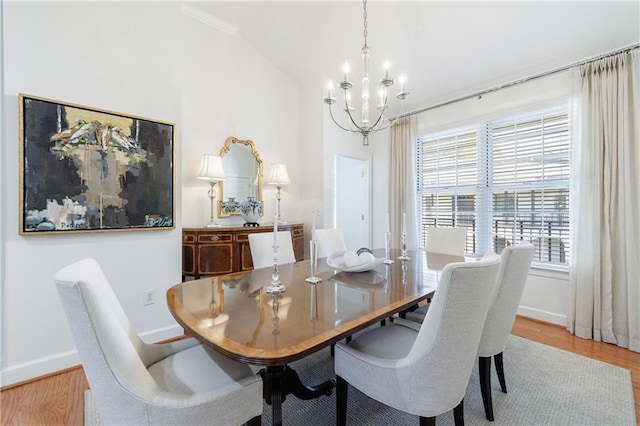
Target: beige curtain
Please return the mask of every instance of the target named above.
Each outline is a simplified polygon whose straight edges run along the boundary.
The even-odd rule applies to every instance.
[[[639,64],[635,50],[580,66],[574,70],[573,111],[572,118],[574,126],[573,132],[571,220],[572,238],[570,279],[572,303],[568,321],[568,329],[579,337],[612,343],[640,353],[640,120],[638,72]]]
[[[389,204],[391,243],[391,248],[401,248],[401,234],[404,221],[407,232],[407,249],[414,249],[418,248],[418,235],[419,231],[417,218],[416,205],[416,146],[417,130],[415,115],[396,120],[390,127],[390,155]]]

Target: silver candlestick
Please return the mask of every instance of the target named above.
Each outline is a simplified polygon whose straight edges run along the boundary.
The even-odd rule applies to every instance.
[[[278,294],[282,293],[286,291],[286,287],[282,285],[279,278],[278,263],[278,254],[279,246],[276,244],[272,246],[273,250],[273,261],[274,265],[273,266],[272,279],[271,283],[265,290],[267,294]]]
[[[398,260],[405,261],[411,260],[407,253],[406,244],[407,236],[405,231],[403,231],[401,235],[402,249],[401,254],[398,258]]]

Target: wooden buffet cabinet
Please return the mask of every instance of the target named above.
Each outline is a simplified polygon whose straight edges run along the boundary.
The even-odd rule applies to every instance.
[[[182,273],[184,282],[186,276],[201,277],[250,270],[253,266],[248,238],[248,233],[273,232],[273,226],[246,227],[242,226],[225,226],[213,228],[182,228]],[[304,232],[302,223],[295,223],[291,224],[279,224],[278,231],[291,231],[294,252],[297,261],[303,260],[304,254]]]

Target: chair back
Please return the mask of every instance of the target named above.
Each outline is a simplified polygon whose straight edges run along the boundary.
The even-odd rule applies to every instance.
[[[273,266],[273,231],[266,233],[252,233],[248,235],[250,248],[254,269],[256,269]],[[292,243],[291,231],[282,231],[277,233],[278,255],[278,265],[289,263],[295,263],[296,261]]]
[[[515,246],[505,247],[501,255],[502,259],[493,302],[487,315],[478,351],[478,356],[485,357],[493,356],[502,352],[512,328],[527,278],[535,248],[533,244],[526,241]]]
[[[93,259],[84,259],[68,266],[55,273],[54,278],[82,364],[103,422],[108,423],[123,421],[118,412],[127,412],[126,418],[145,418],[146,413],[143,401],[151,401],[160,390],[159,386],[147,370],[140,356],[140,349],[144,344],[135,332],[98,263]]]
[[[467,227],[426,227],[426,251],[459,256],[464,256],[467,233]]]
[[[339,228],[327,228],[323,229],[315,229],[315,235],[311,237],[317,240],[317,257],[322,258],[327,257],[335,253],[343,252],[347,251],[347,249],[342,230]]]
[[[484,323],[493,295],[500,264],[500,257],[491,251],[478,262],[458,262],[447,265],[442,272],[437,289],[412,348],[406,357],[400,360],[398,366],[399,381],[407,383],[399,397],[410,401],[417,406],[429,405],[427,411],[441,413],[449,410],[458,405],[464,396],[474,363]],[[424,395],[438,395],[438,398],[425,398]]]

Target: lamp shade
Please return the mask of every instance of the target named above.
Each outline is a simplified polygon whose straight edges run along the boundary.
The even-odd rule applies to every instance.
[[[222,161],[222,157],[217,155],[204,154],[202,157],[201,169],[199,173],[196,177],[200,179],[212,181],[221,181],[226,179],[226,175],[223,166]]]
[[[266,181],[267,184],[282,186],[283,185],[287,185],[291,183],[290,179],[287,172],[286,165],[284,164],[272,164],[271,167],[270,172]]]

